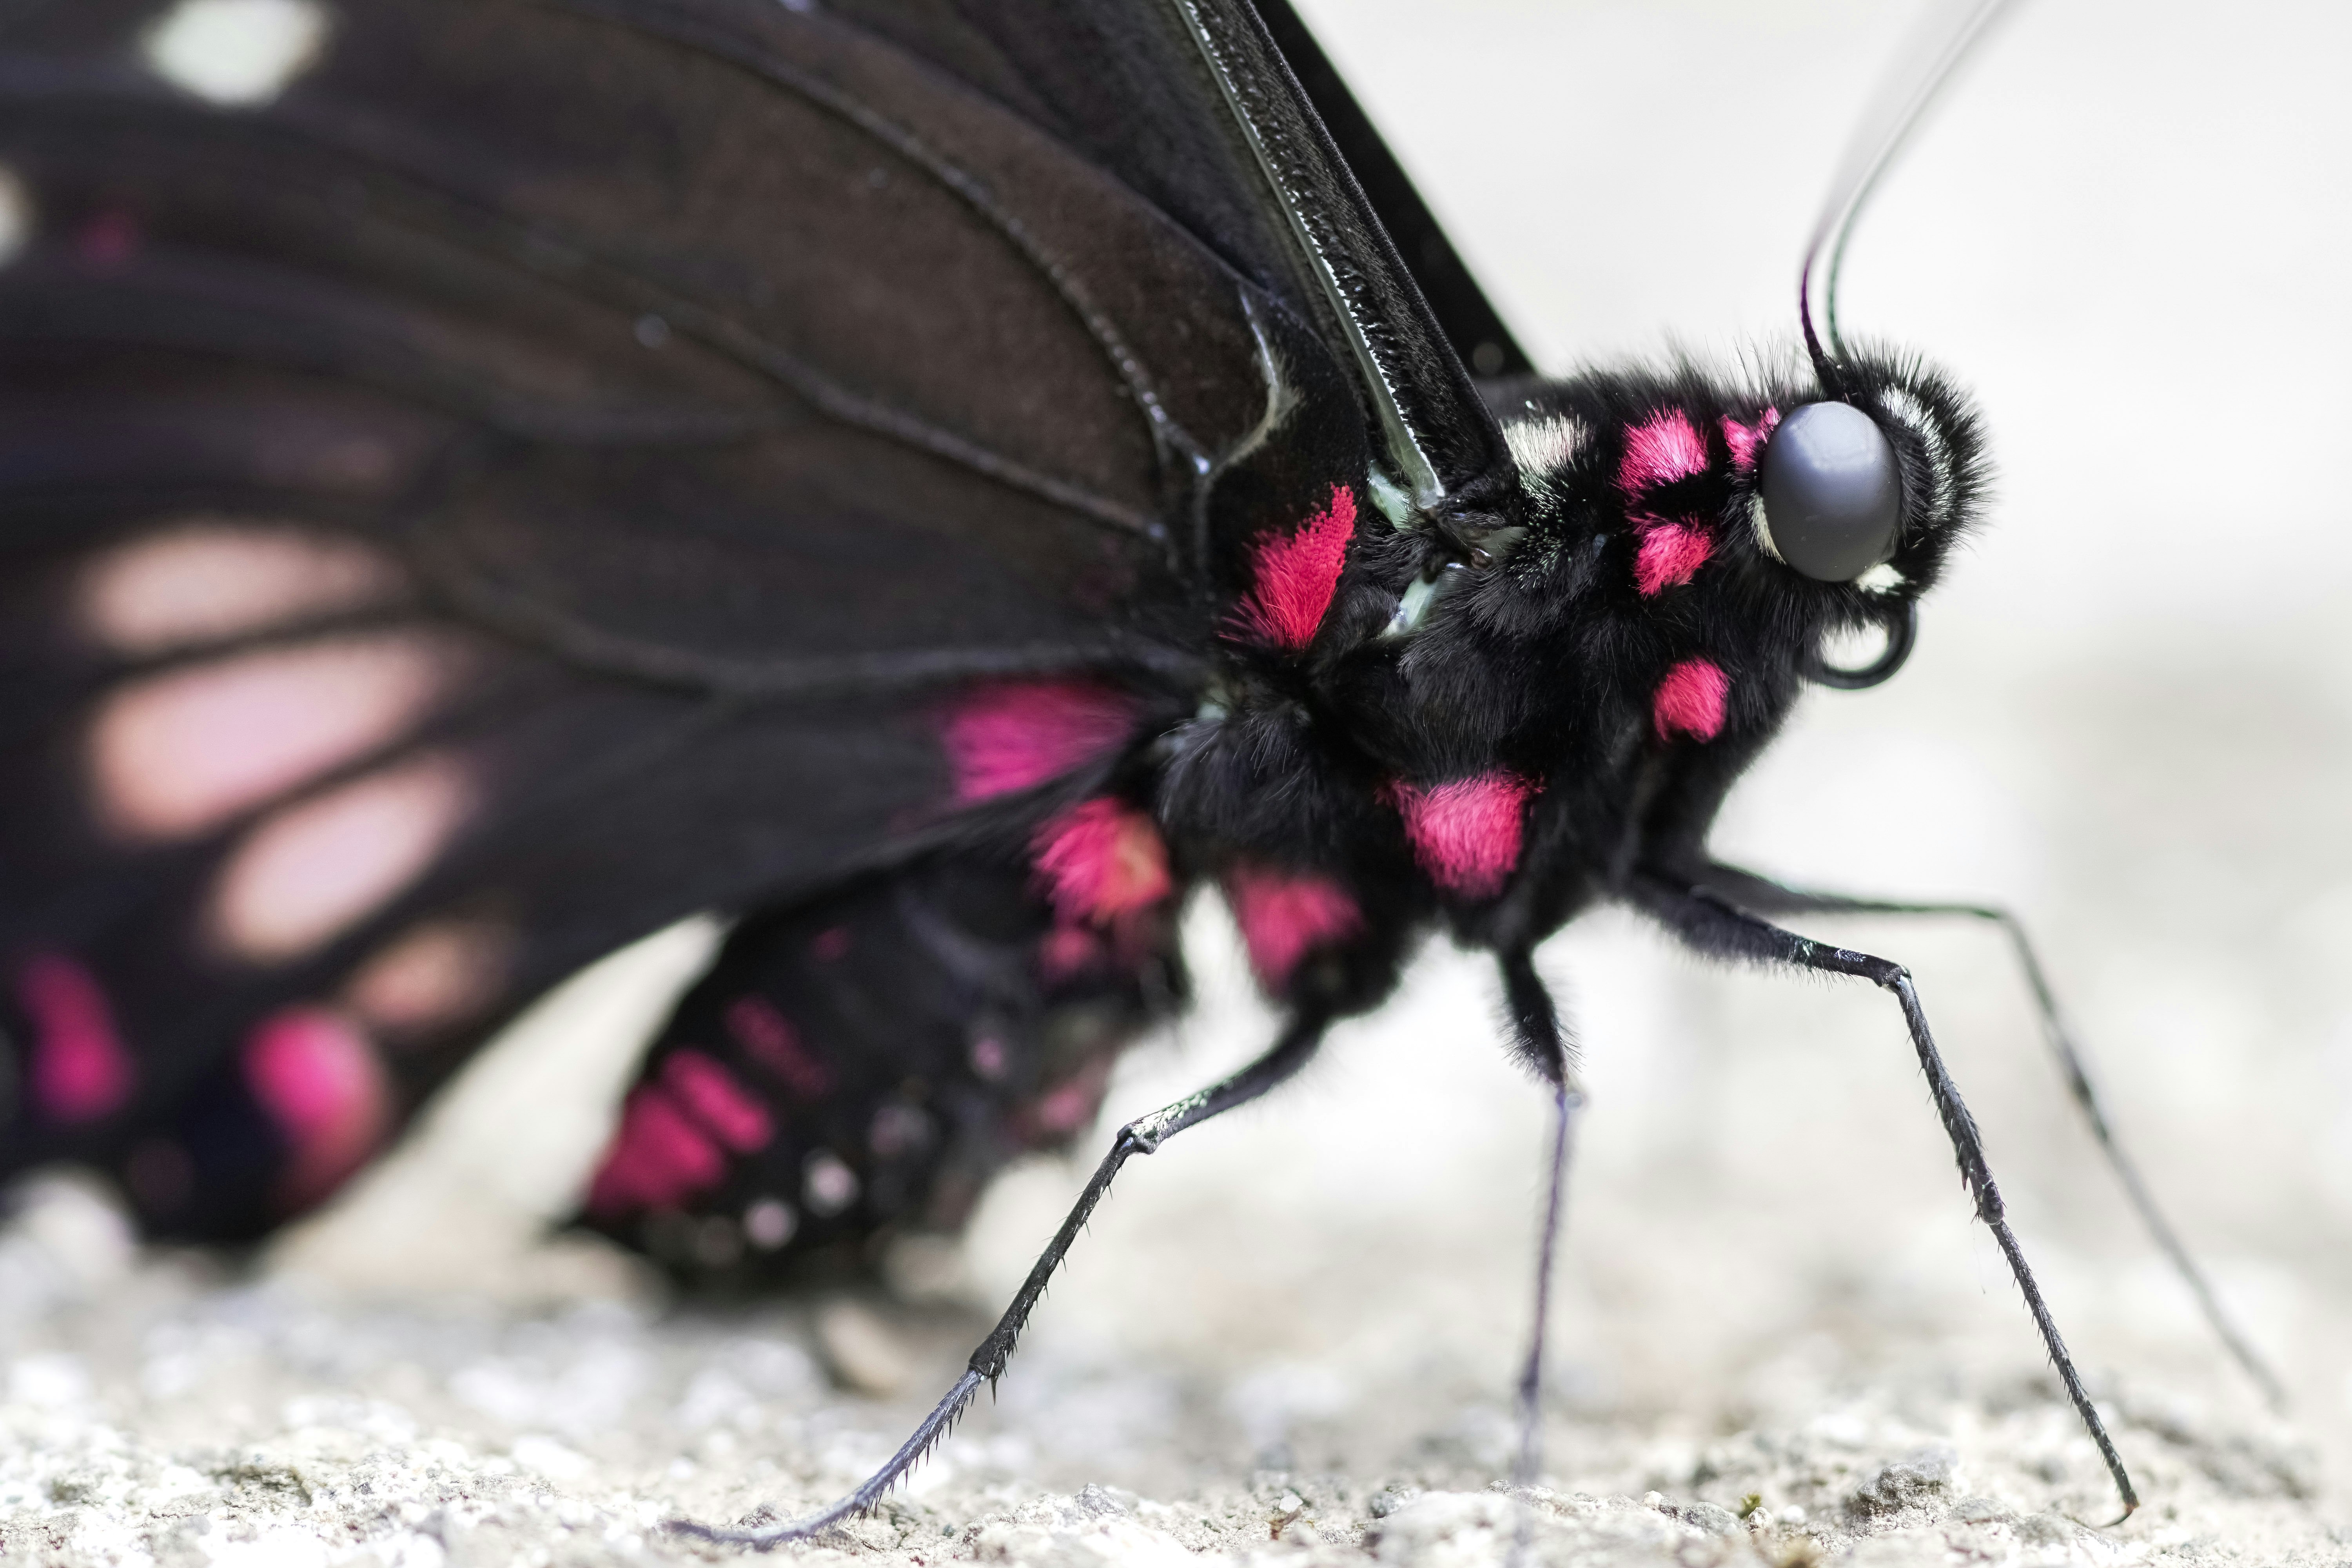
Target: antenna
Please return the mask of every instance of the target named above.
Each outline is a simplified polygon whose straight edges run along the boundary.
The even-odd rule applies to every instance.
[[[1837,320],[1836,294],[1845,250],[1858,216],[1929,106],[2011,0],[1948,0],[1930,5],[1915,28],[1851,139],[1805,252],[1800,278],[1799,315],[1807,351],[1825,393],[1843,397],[1838,365],[1847,355]],[[1827,266],[1822,286],[1822,320],[1830,346],[1826,353],[1815,331],[1812,300],[1816,273],[1826,249]]]

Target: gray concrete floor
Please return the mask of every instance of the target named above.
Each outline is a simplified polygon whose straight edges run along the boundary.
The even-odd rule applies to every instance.
[[[1851,257],[1848,321],[1930,352],[1981,391],[2003,473],[1994,523],[1931,605],[1912,668],[1873,694],[1822,694],[1732,802],[1721,846],[1765,868],[1825,886],[2007,900],[2032,921],[2145,1166],[2295,1396],[2274,1419],[2223,1361],[2092,1154],[2035,1037],[2018,978],[1986,932],[1854,922],[1838,936],[1908,961],[1986,1132],[2020,1229],[2150,1502],[2128,1527],[2094,1534],[2108,1503],[1989,1242],[1971,1224],[1891,1007],[1867,991],[1701,968],[1626,919],[1597,917],[1543,953],[1580,1016],[1593,1090],[1556,1313],[1548,1475],[1531,1537],[1550,1562],[2344,1562],[2352,1454],[2352,1016],[2337,987],[2352,945],[2352,558],[2342,275],[2352,128],[2338,86],[2352,15],[2326,5],[2132,6],[2035,0],[2000,29],[1871,216]],[[908,1256],[901,1300],[796,1301],[732,1316],[670,1310],[617,1258],[532,1239],[595,1142],[595,1100],[700,939],[683,932],[593,978],[477,1075],[413,1150],[248,1279],[198,1259],[133,1257],[102,1208],[53,1188],[0,1241],[0,1545],[44,1562],[253,1564],[600,1562],[697,1556],[653,1532],[665,1516],[799,1509],[854,1479],[945,1381],[1076,1186],[1075,1167],[1028,1166],[999,1186],[961,1252]],[[1344,1029],[1307,1082],[1134,1168],[1049,1300],[1013,1374],[891,1510],[814,1555],[1092,1563],[1281,1557],[1465,1565],[1499,1561],[1520,1516],[1486,1488],[1504,1470],[1508,1372],[1524,1332],[1541,1106],[1494,1048],[1492,985],[1476,963],[1433,951],[1394,1008]],[[1552,367],[1682,345],[1724,359],[1786,333],[1790,275],[1822,183],[1906,13],[1856,0],[1759,5],[1321,2],[1309,10],[1538,353]],[[1208,993],[1198,1016],[1121,1074],[1113,1118],[1181,1093],[1266,1037],[1214,910],[1192,931]]]

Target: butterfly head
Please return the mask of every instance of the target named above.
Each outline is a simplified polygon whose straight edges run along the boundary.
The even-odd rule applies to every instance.
[[[1916,362],[1874,356],[1846,365],[1838,399],[1790,381],[1754,388],[1731,388],[1692,371],[1599,374],[1517,387],[1503,413],[1530,504],[1526,586],[1572,606],[1578,626],[1608,626],[1612,660],[1642,665],[1700,658],[1754,680],[1780,675],[1853,688],[1887,678],[1909,651],[1917,598],[1939,577],[1948,552],[1974,520],[1985,482],[1977,421],[1959,393]],[[1824,646],[1875,628],[1885,637],[1882,655],[1860,669],[1832,663]],[[1764,679],[1765,687],[1793,687],[1793,680]]]

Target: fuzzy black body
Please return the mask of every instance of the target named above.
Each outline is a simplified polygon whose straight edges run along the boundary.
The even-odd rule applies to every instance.
[[[953,1225],[998,1163],[1084,1129],[1117,1050],[1182,1004],[1176,913],[1210,888],[1233,902],[1263,985],[1302,1020],[1375,1006],[1431,931],[1515,956],[1599,900],[1630,900],[1697,942],[1706,831],[1727,788],[1780,726],[1825,637],[1889,620],[1931,585],[1980,488],[1976,429],[1956,394],[1927,372],[1865,356],[1842,378],[1900,459],[1903,531],[1882,574],[1825,584],[1773,558],[1756,502],[1773,420],[1822,389],[1645,371],[1534,381],[1516,347],[1293,16],[1226,0],[783,5],[751,0],[346,0],[273,97],[213,102],[158,66],[152,5],[19,5],[0,23],[0,155],[24,200],[26,237],[0,276],[0,958],[13,1078],[0,1170],[75,1159],[114,1173],[156,1235],[249,1240],[333,1192],[501,1021],[581,963],[699,910],[737,918],[729,946],[655,1042],[583,1206],[586,1222],[695,1276],[757,1277],[867,1257],[898,1226]],[[240,719],[234,746],[192,728],[211,700]],[[222,562],[247,586],[205,600]]]

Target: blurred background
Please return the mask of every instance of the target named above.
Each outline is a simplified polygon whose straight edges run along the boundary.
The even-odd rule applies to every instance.
[[[1899,679],[1869,693],[1820,693],[1732,800],[1717,843],[1728,858],[1803,883],[1876,894],[1997,900],[2023,914],[2149,1180],[2295,1398],[2290,1426],[2272,1426],[2129,1213],[2065,1099],[2004,945],[1966,923],[1855,921],[1818,929],[1910,963],[2061,1323],[2103,1394],[2137,1412],[2125,1447],[2145,1458],[2155,1429],[2266,1436],[2304,1489],[2352,1479],[2352,503],[2347,503],[2352,121],[2341,88],[2352,13],[2338,5],[2027,0],[1989,36],[1863,218],[1845,268],[1846,330],[1916,347],[1977,391],[2000,471],[1990,523],[1927,606],[1918,652]],[[1893,1004],[1866,987],[1706,968],[1627,917],[1598,914],[1540,955],[1579,1020],[1591,1089],[1556,1311],[1552,1468],[1563,1485],[1640,1491],[1728,1435],[1886,1408],[1931,1436],[2043,1384],[2032,1328],[1955,1177]],[[1502,1057],[1486,967],[1439,946],[1383,1014],[1343,1026],[1306,1081],[1131,1168],[1048,1300],[995,1412],[984,1405],[949,1456],[969,1470],[1004,1441],[1042,1484],[1188,1485],[1170,1435],[1204,1474],[1381,1466],[1444,1447],[1498,1458],[1510,1373],[1526,1328],[1543,1104]],[[1917,8],[1864,1],[1298,0],[1543,369],[1681,353],[1727,366],[1792,341],[1795,266],[1833,166]],[[642,1281],[580,1244],[544,1248],[533,1227],[584,1167],[631,1038],[708,941],[671,934],[525,1026],[385,1171],[274,1254],[271,1277],[340,1300],[457,1289],[560,1312],[589,1300],[650,1314]],[[901,1335],[913,1365],[969,1331],[953,1303],[1002,1300],[1084,1175],[1049,1161],[1003,1182],[960,1253],[909,1258],[906,1293],[950,1303]],[[1103,1126],[1163,1102],[1262,1047],[1274,1024],[1250,997],[1223,912],[1202,907],[1191,929],[1203,1005],[1122,1069]],[[2100,1508],[2096,1466],[2059,1412],[2042,1430],[2072,1507]],[[594,1451],[559,1415],[470,1407]],[[877,1413],[838,1468],[887,1439]]]

